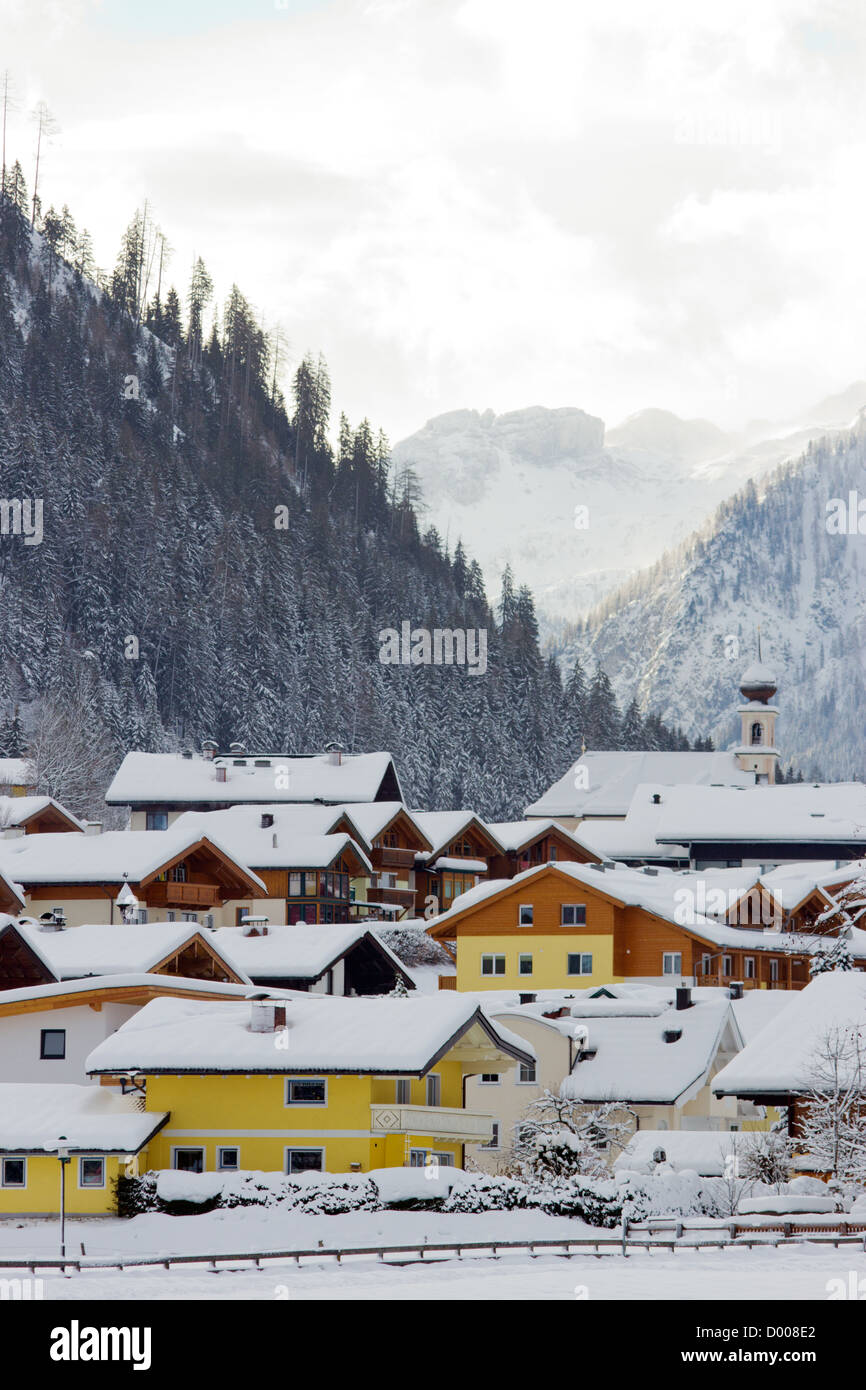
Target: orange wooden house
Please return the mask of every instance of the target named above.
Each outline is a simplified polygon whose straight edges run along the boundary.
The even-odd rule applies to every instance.
[[[762,927],[736,927],[696,914],[686,923],[679,919],[675,894],[697,875],[657,875],[651,870],[565,863],[539,866],[510,880],[481,883],[449,912],[430,922],[429,933],[456,953],[457,977],[441,977],[442,988],[518,990],[581,988],[629,980],[678,984],[689,977],[701,985],[729,985],[741,981],[744,988],[797,989],[808,983],[811,951],[805,941],[801,949],[793,935],[766,932]]]

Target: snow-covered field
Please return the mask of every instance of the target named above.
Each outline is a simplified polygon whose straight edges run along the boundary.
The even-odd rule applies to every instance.
[[[427,1257],[429,1265],[379,1262],[372,1256],[347,1256],[339,1265],[335,1260],[275,1261],[260,1270],[240,1265],[215,1272],[198,1267],[164,1269],[90,1270],[66,1275],[42,1272],[44,1297],[49,1300],[235,1299],[250,1300],[459,1300],[747,1300],[754,1299],[827,1301],[833,1289],[856,1287],[860,1280],[866,1295],[866,1253],[855,1247],[832,1248],[806,1244],[779,1248],[691,1250],[589,1254],[564,1256],[505,1252],[499,1256]],[[470,1215],[389,1211],[321,1217],[245,1209],[187,1217],[148,1215],[129,1221],[76,1221],[69,1224],[67,1253],[77,1254],[82,1240],[88,1255],[134,1255],[299,1248],[362,1246],[366,1244],[577,1237],[591,1230],[572,1220],[519,1211]],[[0,1256],[57,1252],[56,1222],[0,1225]]]

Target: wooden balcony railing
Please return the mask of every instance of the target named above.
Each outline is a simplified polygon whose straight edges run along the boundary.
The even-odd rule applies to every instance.
[[[148,907],[183,908],[210,908],[221,902],[220,890],[216,885],[165,881],[158,881],[148,885],[141,891]]]

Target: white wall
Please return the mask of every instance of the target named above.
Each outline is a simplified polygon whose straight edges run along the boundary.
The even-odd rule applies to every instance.
[[[23,1014],[0,1017],[0,1082],[97,1083],[86,1075],[84,1062],[90,1052],[138,1011],[139,1005],[107,1003],[98,1011],[86,1004],[62,1009],[49,1009]],[[40,1058],[40,1042],[42,1029],[66,1029],[66,1056],[64,1060]]]

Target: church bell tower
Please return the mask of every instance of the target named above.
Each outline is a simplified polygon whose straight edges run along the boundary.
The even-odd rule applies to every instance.
[[[760,635],[758,641],[758,660],[749,666],[741,679],[740,690],[745,702],[737,709],[741,719],[741,742],[734,750],[741,770],[754,772],[757,784],[775,784],[776,770],[779,760],[779,752],[775,745],[775,722],[779,712],[777,707],[770,703],[777,690],[776,678],[772,670],[761,660]]]

